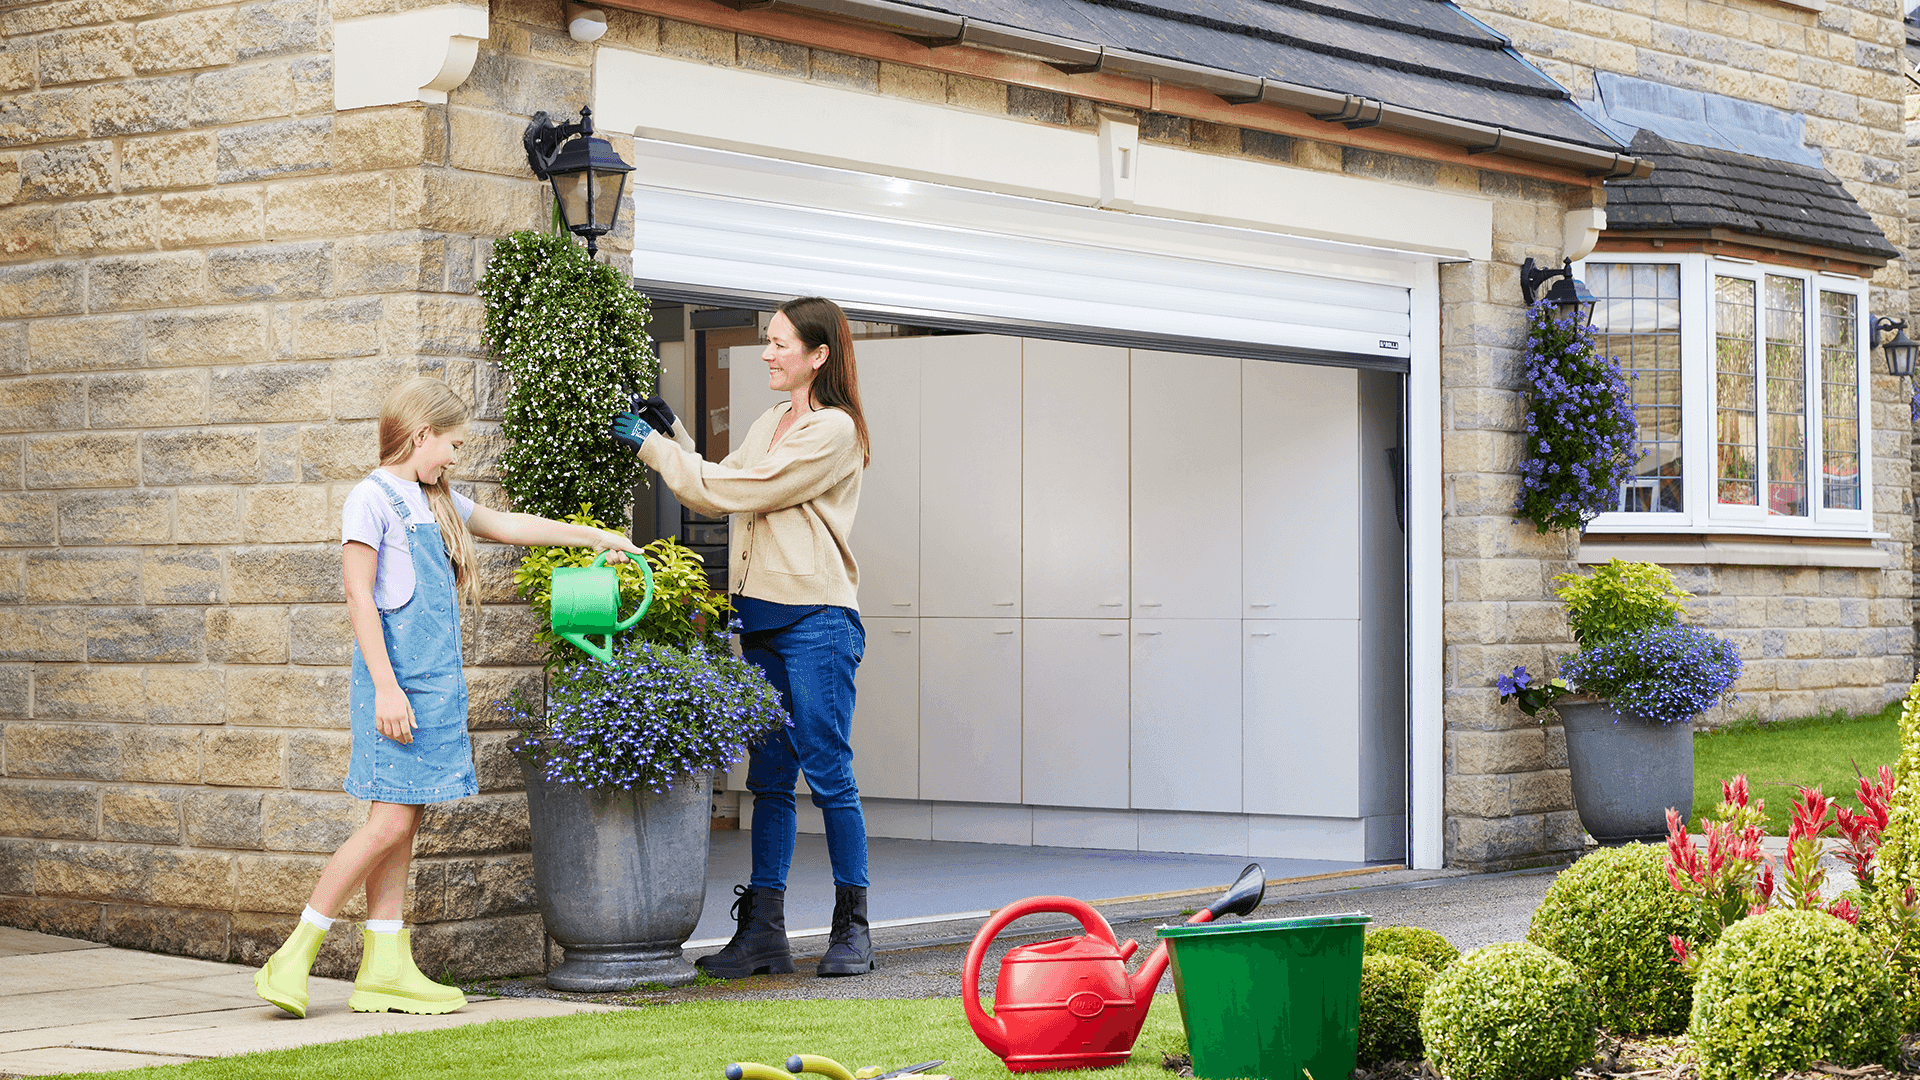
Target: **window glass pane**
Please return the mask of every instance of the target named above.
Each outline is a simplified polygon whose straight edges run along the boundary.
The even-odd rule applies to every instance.
[[[1804,283],[1797,279],[1771,275],[1766,276],[1767,309],[1766,339],[1766,460],[1767,508],[1770,515],[1805,516],[1807,512],[1806,411],[1807,406]]]
[[[1679,265],[1671,264],[1621,264],[1588,262],[1585,279],[1596,300],[1593,321],[1598,351],[1618,359],[1631,380],[1641,454],[1634,477],[1622,488],[1617,510],[1640,512],[1679,512],[1684,509],[1682,489]]]
[[[1757,505],[1758,477],[1757,389],[1755,346],[1755,283],[1749,280],[1727,277],[1715,277],[1716,328],[1716,500],[1721,504]]]
[[[1860,468],[1860,417],[1856,295],[1823,291],[1820,295],[1819,346],[1820,351],[1822,450],[1822,502],[1827,509],[1861,509]]]

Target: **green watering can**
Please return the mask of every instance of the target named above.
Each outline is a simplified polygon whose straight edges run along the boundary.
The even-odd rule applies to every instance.
[[[645,595],[637,609],[624,620],[619,619],[620,589],[616,570],[604,565],[609,553],[602,550],[588,567],[558,567],[552,572],[551,593],[551,626],[554,632],[604,663],[612,664],[612,635],[627,630],[639,622],[649,608],[654,597],[654,581],[646,558],[634,558],[645,578]],[[591,634],[605,635],[606,645],[596,645],[586,637]]]

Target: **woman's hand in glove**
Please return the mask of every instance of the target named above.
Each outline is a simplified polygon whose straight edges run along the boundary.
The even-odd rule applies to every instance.
[[[641,415],[630,412],[623,412],[614,417],[611,427],[612,437],[638,451],[648,436],[656,430]]]
[[[636,407],[636,411],[652,429],[670,437],[672,436],[676,416],[662,397],[654,396],[645,399]]]

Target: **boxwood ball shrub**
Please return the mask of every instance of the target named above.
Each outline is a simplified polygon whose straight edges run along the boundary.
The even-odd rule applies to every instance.
[[[1436,973],[1427,964],[1403,955],[1377,953],[1363,956],[1360,989],[1358,1058],[1361,1063],[1370,1064],[1387,1061],[1420,1061],[1425,1055],[1419,1028],[1420,1011],[1427,989]]]
[[[1702,1080],[1746,1080],[1806,1069],[1818,1060],[1847,1066],[1892,1062],[1897,1049],[1897,1015],[1886,972],[1864,936],[1846,922],[1820,911],[1778,909],[1739,921],[1722,936],[1702,965],[1694,994],[1691,1028]]]
[[[1447,1080],[1559,1080],[1593,1057],[1596,1037],[1593,1010],[1579,972],[1567,961],[1534,944],[1515,942],[1485,946],[1467,953],[1430,983],[1420,1016],[1420,1030],[1430,1061]]]
[[[1443,970],[1459,958],[1460,952],[1439,933],[1426,928],[1407,926],[1389,926],[1368,932],[1364,939],[1364,954],[1369,955],[1397,955],[1420,961],[1436,972]]]
[[[1672,887],[1665,873],[1666,848],[1635,843],[1601,850],[1585,856],[1555,879],[1533,916],[1526,939],[1571,962],[1587,981],[1599,1027],[1622,1034],[1672,1034],[1686,1029],[1693,993],[1690,978],[1672,958],[1669,935],[1695,938],[1696,916],[1686,897]]]

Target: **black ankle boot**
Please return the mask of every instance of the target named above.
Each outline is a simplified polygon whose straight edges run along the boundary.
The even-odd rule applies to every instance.
[[[709,975],[720,978],[741,978],[760,973],[783,974],[794,972],[794,967],[784,926],[784,890],[737,885],[734,890],[737,898],[730,911],[737,923],[736,935],[719,952],[696,959],[695,965]]]
[[[865,974],[875,969],[867,912],[867,892],[866,888],[836,887],[836,899],[828,950],[819,962],[816,973],[820,976],[841,976]]]

